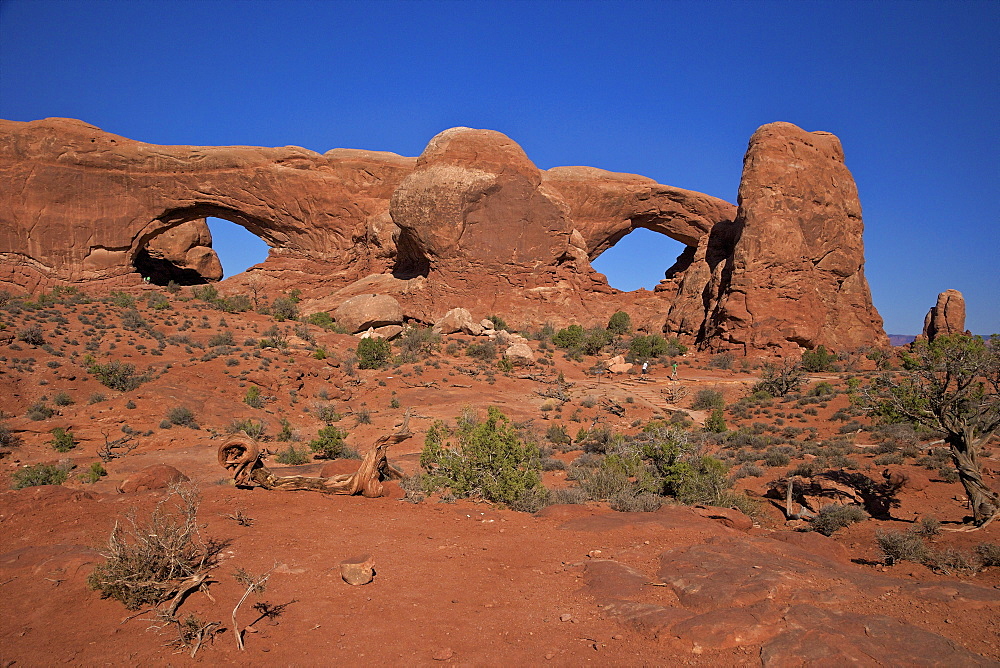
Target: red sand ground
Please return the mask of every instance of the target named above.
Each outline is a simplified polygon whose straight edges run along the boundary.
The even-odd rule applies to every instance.
[[[244,339],[259,338],[274,321],[258,314],[223,314],[174,297],[166,316],[139,303],[142,316],[168,336],[187,334],[196,344],[227,328],[236,336],[238,365],[226,366],[227,355],[202,361],[205,349],[172,342],[157,356],[153,339],[115,326],[92,352],[99,360],[118,359],[157,369],[156,378],[125,394],[98,385],[82,363],[91,330],[77,318],[88,311],[107,313],[106,320],[117,325],[121,309],[105,304],[55,305],[40,321],[55,354],[20,342],[0,344],[6,363],[0,378],[0,405],[24,443],[0,461],[0,483],[6,488],[18,466],[67,458],[77,466],[67,484],[0,492],[0,665],[237,663],[255,665],[391,664],[552,665],[760,665],[762,642],[721,642],[643,626],[609,606],[608,581],[592,581],[588,566],[608,559],[633,568],[650,581],[628,600],[680,609],[676,592],[659,584],[660,553],[711,541],[746,540],[749,551],[761,550],[758,539],[793,530],[775,504],[763,499],[755,527],[744,533],[680,508],[653,513],[615,513],[602,503],[552,507],[534,516],[471,501],[409,503],[395,482],[383,499],[235,489],[216,462],[215,450],[233,418],[263,418],[272,436],[285,416],[306,443],[323,424],[304,410],[326,401],[348,416],[339,425],[351,432],[347,442],[362,452],[412,407],[415,438],[393,447],[389,460],[415,473],[425,431],[435,419],[455,420],[464,407],[499,406],[514,420],[532,420],[540,434],[555,420],[571,433],[596,421],[632,434],[648,419],[688,405],[697,389],[720,388],[732,403],[760,373],[708,370],[705,359],[692,354],[682,361],[679,383],[690,390],[677,406],[668,406],[659,390],[672,385],[666,368],[655,365],[649,383],[631,375],[595,378],[584,373],[595,361],[571,362],[556,351],[549,364],[502,374],[461,355],[442,351],[420,364],[347,375],[339,361],[351,355],[357,340],[307,327],[331,356],[317,361],[306,343],[293,336],[287,351],[262,350],[272,361],[263,369]],[[178,613],[221,622],[224,629],[192,659],[166,645],[172,634],[149,629],[151,613],[132,618],[119,602],[102,599],[85,584],[115,521],[134,511],[142,517],[164,496],[163,490],[120,494],[114,488],[138,470],[157,463],[173,465],[200,487],[202,535],[230,541],[208,592],[191,594]],[[889,617],[941,636],[980,659],[927,657],[930,663],[1000,662],[1000,594],[985,602],[950,592],[967,583],[997,593],[1000,568],[971,575],[941,575],[915,563],[882,566],[874,538],[875,530],[906,530],[914,519],[932,515],[953,528],[966,516],[961,485],[942,481],[909,461],[903,470],[922,471],[932,483],[923,491],[902,490],[893,521],[868,520],[839,531],[818,550],[831,557],[842,547],[844,573],[830,575],[831,610]],[[237,650],[229,616],[244,590],[231,575],[236,568],[272,573],[266,591],[240,607],[241,627],[256,619],[252,603],[288,604],[279,618],[254,622],[243,653]],[[141,433],[137,450],[106,465],[109,475],[93,485],[78,480],[106,439],[119,438],[123,426]],[[842,393],[814,416],[787,418],[787,425],[817,428],[819,440],[833,437],[844,423],[829,417],[848,402]],[[340,580],[339,561],[365,552],[373,556],[377,575],[371,584],[354,588]],[[935,547],[971,551],[978,542],[1000,543],[1000,522],[980,532],[944,532],[934,539]],[[47,420],[31,421],[23,416],[32,402],[63,390],[75,401]],[[543,411],[541,392],[560,370],[571,383],[571,401],[560,410]],[[788,467],[765,467],[764,477],[740,479],[737,486],[757,496],[803,459],[793,459]],[[159,428],[168,409],[181,404],[192,409],[201,429]],[[54,427],[72,428],[80,444],[64,456],[48,445]],[[257,411],[241,402],[250,382],[275,399]],[[837,584],[855,577],[876,583],[869,591],[843,596]],[[774,423],[775,412],[798,413],[777,403],[743,422]],[[852,454],[862,472],[879,479],[873,453]],[[27,312],[3,314],[10,332],[28,325]],[[626,417],[613,416],[600,406],[606,396],[626,407]],[[775,541],[760,558],[780,565],[782,544]],[[935,587],[939,601],[910,592],[912,583]],[[558,470],[545,475],[549,487],[570,485]],[[911,663],[895,655],[869,657],[873,664]],[[995,489],[997,457],[983,460]],[[875,443],[867,432],[849,435],[860,445]],[[244,527],[229,517],[239,511],[254,521]],[[353,424],[363,408],[369,411],[371,424]],[[322,461],[295,470],[319,473]],[[845,373],[823,376],[841,387]],[[93,393],[104,393],[106,401],[87,403]],[[785,666],[807,660],[789,654]],[[742,423],[726,413],[730,428]]]

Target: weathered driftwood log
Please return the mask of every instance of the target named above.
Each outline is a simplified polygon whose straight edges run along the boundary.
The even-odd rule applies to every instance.
[[[402,472],[387,462],[386,454],[389,447],[410,437],[412,433],[409,429],[409,411],[397,432],[380,437],[363,459],[358,470],[352,474],[340,474],[326,478],[301,476],[277,476],[264,465],[263,460],[267,453],[262,451],[257,441],[243,433],[234,434],[221,444],[218,451],[219,464],[232,474],[237,486],[289,490],[314,490],[329,494],[362,495],[369,498],[383,496],[382,480],[402,477]]]

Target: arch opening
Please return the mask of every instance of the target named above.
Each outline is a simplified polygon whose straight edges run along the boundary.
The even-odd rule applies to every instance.
[[[270,247],[264,240],[239,224],[218,217],[208,217],[206,220],[212,236],[212,247],[215,251],[222,266],[224,278],[232,277],[267,259]]]
[[[605,275],[610,286],[616,289],[628,292],[642,288],[653,290],[660,282],[685,268],[690,263],[694,249],[661,233],[643,228],[634,228],[601,253],[591,261],[592,268]]]
[[[230,213],[217,207],[196,206],[188,209],[167,212],[150,223],[145,234],[141,234],[136,244],[132,263],[136,271],[152,284],[165,285],[171,282],[181,285],[195,285],[219,281],[225,277],[239,273],[267,258],[270,245],[251,229],[266,229],[256,221],[237,212]]]

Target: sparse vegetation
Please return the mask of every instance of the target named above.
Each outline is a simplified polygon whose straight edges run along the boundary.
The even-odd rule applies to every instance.
[[[244,403],[253,408],[261,408],[264,406],[265,400],[258,385],[251,385],[245,394],[244,399]]]
[[[122,392],[132,391],[149,379],[147,375],[137,375],[134,365],[115,360],[102,364],[94,363],[89,366],[89,371],[104,385],[114,390]]]
[[[609,333],[619,336],[627,334],[632,331],[632,323],[629,314],[623,311],[618,311],[611,316],[606,328]]]
[[[317,438],[313,440],[308,444],[311,451],[315,453],[317,457],[328,459],[347,458],[355,458],[347,456],[350,454],[356,454],[352,449],[348,447],[344,441],[347,433],[334,426],[328,426],[320,429]]]
[[[301,450],[297,448],[293,445],[289,445],[288,447],[278,452],[275,457],[275,461],[281,464],[290,465],[301,465],[309,462],[310,458],[308,452],[303,449]]]
[[[816,518],[811,523],[810,528],[828,537],[838,530],[869,518],[867,514],[860,506],[850,504],[846,505],[832,504],[822,507]]]
[[[54,450],[61,453],[65,453],[76,447],[76,440],[72,432],[61,428],[52,429],[52,437],[51,444]]]
[[[801,359],[801,367],[806,371],[812,373],[834,371],[834,364],[837,360],[837,356],[827,350],[824,345],[819,345],[813,350],[807,350],[803,352]]]
[[[973,513],[973,523],[980,527],[992,520],[1000,510],[1000,496],[985,483],[979,463],[979,451],[1000,429],[1000,336],[988,340],[961,334],[936,337],[933,342],[918,339],[903,360],[904,371],[898,375],[882,374],[866,389],[864,401],[871,411],[885,422],[909,422],[943,432],[959,479],[963,485]]]
[[[708,389],[702,389],[697,392],[691,408],[695,410],[705,410],[722,409],[726,406],[722,393],[716,390]]]
[[[185,426],[194,429],[199,428],[196,422],[194,413],[190,408],[183,406],[177,406],[168,410],[166,417],[171,425]]]

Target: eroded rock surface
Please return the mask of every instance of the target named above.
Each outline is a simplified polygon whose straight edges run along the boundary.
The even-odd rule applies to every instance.
[[[819,665],[988,665],[992,662],[904,618],[890,616],[911,602],[987,607],[1000,606],[1000,595],[994,590],[963,583],[943,588],[870,573],[828,549],[831,539],[787,540],[787,534],[776,534],[781,540],[743,534],[722,526],[708,527],[688,509],[666,507],[657,512],[569,521],[563,528],[608,531],[639,521],[678,531],[702,530],[707,534],[704,542],[668,549],[661,554],[659,572],[653,577],[618,561],[597,559],[584,563],[584,590],[622,623],[652,638],[674,637],[689,643],[695,652],[758,645],[764,666]],[[657,583],[660,602],[655,602],[649,593],[649,583]],[[886,614],[868,614],[874,603]]]
[[[211,232],[205,219],[201,218],[183,223],[167,230],[150,240],[136,258],[136,267],[142,275],[161,285],[173,281],[179,284],[198,283],[221,280],[223,276],[223,269],[217,255],[213,249]]]

